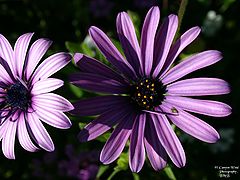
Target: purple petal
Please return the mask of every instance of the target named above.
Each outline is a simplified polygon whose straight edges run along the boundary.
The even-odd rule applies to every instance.
[[[62,129],[66,129],[70,128],[72,124],[71,123],[69,119],[65,114],[60,111],[53,111],[47,107],[43,107],[38,106],[40,107],[34,108],[36,111],[36,113],[42,121],[54,127]]]
[[[37,65],[41,59],[47,51],[50,46],[51,46],[52,42],[53,41],[49,41],[51,40],[41,38],[41,39],[36,40],[31,46],[29,50],[27,59],[25,64],[26,64],[25,72],[26,74],[26,79],[29,79]]]
[[[34,33],[26,33],[19,37],[16,42],[14,48],[14,60],[16,69],[16,72],[15,72],[18,77],[22,78],[23,72],[23,68],[26,56],[26,55],[30,41]]]
[[[63,86],[64,82],[61,80],[53,78],[47,78],[49,79],[42,80],[35,83],[32,88],[31,93],[31,94],[36,95],[47,93],[57,89],[62,86]]]
[[[16,130],[17,126],[17,122],[10,121],[9,118],[6,123],[7,123],[6,126],[7,129],[6,130],[4,136],[2,140],[2,150],[4,155],[9,159],[15,159],[14,146],[15,142]]]
[[[164,65],[170,49],[172,43],[178,27],[178,17],[175,15],[169,15],[167,19],[160,28],[155,40],[154,53],[154,61],[155,59],[154,66],[155,68],[153,72],[153,77],[158,77],[161,70]]]
[[[186,47],[196,39],[199,34],[201,30],[199,27],[194,27],[190,29],[183,34],[170,49],[168,56],[164,65],[161,71],[162,72],[160,77],[162,77],[168,71],[175,60],[185,47]],[[156,52],[158,52],[157,50]]]
[[[173,130],[167,118],[163,115],[151,115],[153,120],[154,125],[156,129],[158,136],[162,145],[173,162],[177,167],[181,167],[185,166],[186,160],[185,153],[181,144],[179,140]]]
[[[98,97],[94,97],[86,99],[81,100],[73,104],[74,106],[74,110],[71,111],[72,114],[74,114],[82,116],[89,116],[98,115],[103,113],[110,109],[109,108],[109,107],[113,108],[121,106],[123,106],[127,103],[129,99],[127,97],[121,96],[96,96]]]
[[[141,45],[140,43],[141,49],[141,57],[143,66],[145,70],[145,74],[148,76],[149,76],[151,71],[153,60],[154,42],[154,40],[158,25],[160,18],[160,12],[159,8],[155,6],[156,7],[152,7],[148,12],[145,18],[142,30],[141,37]]]
[[[0,120],[0,121],[2,124],[0,126],[0,142],[4,136],[6,131],[8,128],[7,129],[8,123],[8,121],[4,120]],[[3,121],[5,122],[2,122]]]
[[[220,79],[214,78],[191,78],[193,79],[188,79],[180,81],[178,81],[172,84],[168,85],[167,90],[168,94],[172,95],[183,96],[196,96],[215,95],[226,94],[230,92],[230,88],[228,83],[225,81]]]
[[[206,123],[200,119],[184,111],[179,108],[178,111],[178,115],[168,115],[169,119],[178,127],[187,133],[198,139],[199,139],[205,142],[211,143],[215,143],[220,137],[217,131],[211,126]],[[167,111],[168,108],[169,110],[169,105],[167,106],[162,105],[161,108],[162,106],[163,111]]]
[[[126,61],[125,61],[123,57],[117,49],[106,35],[106,34],[99,29],[99,28],[93,26],[89,29],[89,33],[91,36],[96,45],[108,60],[108,61],[123,73],[129,77],[133,78],[136,77],[136,76],[133,69],[130,64]]]
[[[78,72],[80,73],[76,73],[70,76],[70,79],[71,83],[85,89],[92,91],[106,93],[118,94],[127,93],[128,91],[128,87],[125,85],[115,80],[107,78],[103,76],[98,75],[93,73],[88,73]]]
[[[125,83],[123,77],[121,76],[113,70],[99,61],[97,60],[82,54],[78,53],[76,53],[74,57],[77,56],[79,56],[76,58],[79,58],[79,61],[76,63],[80,69],[80,71],[84,72],[97,74],[103,76],[119,81],[123,83]],[[79,55],[76,55],[77,54]]]
[[[31,152],[34,152],[39,149],[34,145],[29,135],[29,133],[26,126],[26,122],[24,122],[28,120],[25,120],[24,115],[23,113],[22,113],[19,118],[18,123],[17,131],[19,142],[24,149]]]
[[[10,77],[8,73],[2,65],[0,63],[0,82],[2,82],[6,84],[12,84],[13,82],[12,78]]]
[[[125,105],[124,107],[120,106],[117,108],[113,108],[109,107],[110,109],[96,119],[91,122],[81,131],[80,132],[78,136],[80,140],[80,141],[84,142],[85,141],[89,141],[96,138],[111,128],[116,124],[129,115],[130,111],[129,113],[130,108],[129,105]]]
[[[38,67],[34,73],[32,79],[32,84],[40,80],[48,79],[47,78],[58,71],[70,62],[72,57],[71,56],[70,54],[66,53],[58,53],[49,57],[42,62]]]
[[[126,58],[131,65],[134,69],[137,74],[143,74],[143,66],[141,60],[141,54],[139,44],[136,35],[134,26],[129,16],[126,12],[122,12],[118,14],[116,22],[117,30],[120,41],[122,45],[122,47],[126,56]]]
[[[43,94],[35,96],[32,97],[32,103],[37,106],[40,107],[49,109],[51,111],[62,111],[64,112],[72,110],[73,108],[72,104],[66,99],[59,95],[52,93],[46,93],[48,94]]]
[[[116,160],[119,156],[123,150],[126,143],[131,133],[133,123],[136,116],[137,115],[133,114],[128,116],[119,123],[108,140],[107,141],[102,150],[100,156],[100,161],[104,163],[104,164],[108,164]]]
[[[144,140],[144,134],[146,118],[146,114],[144,113],[142,113],[136,118],[133,126],[132,133],[130,137],[130,149],[129,162],[130,168],[132,171],[133,172],[138,172],[142,169],[145,159]]]
[[[34,138],[36,139],[36,143],[42,148],[47,151],[52,152],[50,151],[54,151],[54,145],[51,138],[41,122],[38,117],[33,111],[32,113],[28,113],[27,116],[28,123],[30,127],[32,132],[33,132]]]
[[[14,69],[15,71],[14,61],[14,57],[13,59],[14,54],[13,50],[8,40],[1,34],[0,35],[0,57],[4,59],[8,64],[13,74],[15,72]]]
[[[156,129],[151,118],[149,118],[147,124],[146,123],[145,136],[145,145],[148,158],[153,168],[157,171],[161,170],[162,169],[166,166],[167,162],[166,163],[167,157],[167,156],[166,152],[161,144],[157,134],[156,131]]]
[[[194,99],[185,97],[170,96],[166,96],[165,102],[169,103],[174,106],[179,107],[185,110],[192,112],[210,116],[217,117],[223,117],[227,116],[231,114],[231,107],[228,105],[227,104],[215,101],[205,100]]]
[[[168,84],[179,79],[184,76],[192,72],[202,68],[206,67],[215,63],[222,59],[221,53],[218,51],[212,50],[208,50],[210,51],[205,51],[192,56],[187,58],[187,59],[182,61],[182,62],[171,69],[167,72],[165,76],[163,76],[162,81],[164,84]]]

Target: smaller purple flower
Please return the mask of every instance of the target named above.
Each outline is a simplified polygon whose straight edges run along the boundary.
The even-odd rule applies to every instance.
[[[124,58],[105,33],[96,27],[91,27],[89,32],[96,45],[102,53],[114,68],[110,68],[99,61],[82,54],[75,54],[75,61],[82,72],[72,75],[71,80],[73,84],[91,91],[105,93],[106,95],[78,101],[74,104],[75,108],[71,113],[82,116],[88,116],[99,115],[96,119],[91,122],[80,132],[79,137],[81,141],[88,141],[94,139],[114,127],[113,131],[103,148],[100,155],[100,160],[105,164],[111,163],[119,157],[124,148],[126,143],[130,140],[129,156],[129,163],[130,167],[133,172],[139,172],[143,166],[146,155],[155,171],[166,167],[168,155],[177,168],[185,166],[186,160],[185,152],[178,138],[174,132],[171,125],[174,124],[182,130],[196,138],[205,142],[211,143],[215,143],[220,137],[217,131],[212,127],[196,116],[196,114],[200,114],[215,117],[224,117],[231,114],[231,107],[224,103],[211,100],[203,100],[191,97],[198,96],[228,94],[230,90],[228,83],[222,79],[204,77],[187,79],[182,78],[195,71],[211,65],[221,60],[222,56],[220,52],[215,50],[210,50],[198,53],[188,57],[172,68],[174,62],[183,49],[191,43],[200,34],[200,27],[194,27],[185,32],[175,43],[173,42],[178,26],[178,17],[172,14],[168,16],[160,27],[158,28],[160,17],[160,11],[158,7],[152,7],[147,14],[142,28],[140,45],[136,36],[133,24],[127,13],[123,12],[119,13],[117,19],[117,31],[125,56]]]
[[[71,123],[68,117],[63,113],[74,109],[70,102],[61,96],[50,92],[64,85],[64,81],[54,78],[48,78],[53,74],[57,72],[71,61],[71,56],[67,53],[62,52],[52,55],[39,64],[40,61],[52,43],[50,40],[42,38],[37,40],[29,47],[30,41],[34,33],[26,33],[18,38],[13,49],[8,41],[4,36],[0,34],[0,139],[2,142],[2,151],[5,156],[10,159],[15,159],[14,147],[15,141],[15,137],[17,134],[19,142],[24,149],[28,151],[33,152],[41,148],[47,151],[54,151],[54,145],[51,138],[41,122],[42,121],[54,127],[62,129],[66,129],[70,127]]]

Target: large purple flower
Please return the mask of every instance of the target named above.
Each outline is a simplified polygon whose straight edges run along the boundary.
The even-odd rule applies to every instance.
[[[62,86],[64,81],[54,78],[48,78],[70,62],[71,56],[66,53],[58,53],[51,56],[46,59],[38,66],[37,66],[44,55],[52,43],[49,39],[38,39],[29,47],[29,43],[34,33],[26,33],[18,38],[13,49],[8,41],[4,36],[0,34],[0,140],[2,140],[2,150],[5,156],[10,159],[15,159],[14,147],[16,133],[22,147],[28,151],[33,152],[40,148],[50,151],[54,151],[54,145],[48,133],[44,127],[41,121],[57,128],[65,129],[70,127],[71,123],[68,118],[63,112],[65,112],[73,109],[73,107],[68,100],[56,94],[50,92]]]
[[[166,166],[167,154],[177,167],[183,167],[186,162],[185,153],[179,140],[171,127],[171,122],[184,131],[196,138],[209,143],[214,143],[219,139],[219,135],[215,129],[191,113],[190,112],[216,117],[221,117],[228,116],[231,112],[231,108],[226,104],[220,102],[209,100],[201,100],[184,96],[195,96],[216,95],[229,93],[229,87],[228,83],[220,79],[202,77],[182,80],[178,80],[192,72],[218,62],[222,57],[220,52],[213,50],[206,51],[190,56],[171,69],[173,63],[182,50],[194,40],[200,32],[200,27],[194,27],[185,32],[174,44],[173,41],[178,25],[178,17],[170,14],[157,31],[160,17],[160,12],[158,7],[153,7],[147,14],[142,29],[140,47],[139,45],[132,22],[127,13],[121,12],[117,18],[117,30],[126,58],[122,56],[107,36],[101,30],[96,27],[91,27],[89,31],[92,38],[97,46],[114,68],[109,68],[100,62],[94,59],[81,54],[75,54],[76,63],[81,71],[71,77],[72,83],[88,90],[112,95],[101,96],[79,101],[75,103],[75,110],[71,111],[75,114],[84,116],[93,115],[101,115],[91,122],[80,132],[79,137],[81,141],[88,141],[97,137],[113,127],[115,127],[113,132],[101,152],[100,159],[104,164],[108,164],[117,159],[124,148],[126,143],[130,138],[129,162],[131,170],[135,172],[139,172],[144,164],[145,158],[145,149],[149,160],[155,170],[159,170]]]

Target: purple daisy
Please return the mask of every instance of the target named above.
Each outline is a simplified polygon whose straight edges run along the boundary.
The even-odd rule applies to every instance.
[[[127,13],[121,12],[117,18],[117,32],[125,54],[126,60],[117,49],[110,40],[101,30],[96,27],[91,27],[89,32],[96,45],[114,68],[109,68],[100,62],[94,59],[81,54],[75,54],[75,61],[81,71],[71,76],[72,83],[88,90],[107,94],[109,95],[96,97],[79,101],[74,104],[75,108],[72,112],[77,115],[86,116],[101,115],[90,123],[80,132],[79,137],[81,141],[89,141],[99,136],[114,127],[112,134],[101,151],[100,159],[104,164],[108,164],[117,159],[123,150],[126,143],[130,138],[129,161],[130,168],[134,172],[139,172],[144,164],[145,158],[145,150],[152,167],[156,170],[160,170],[166,166],[167,154],[177,167],[183,167],[186,162],[185,153],[181,144],[171,126],[171,122],[190,135],[205,142],[212,143],[216,142],[220,137],[215,129],[191,113],[203,114],[208,116],[219,117],[228,116],[231,112],[231,107],[226,104],[220,102],[209,100],[201,100],[184,96],[200,96],[226,94],[230,92],[228,83],[221,79],[204,77],[181,80],[180,79],[189,73],[213,64],[222,59],[221,53],[215,50],[211,50],[198,53],[186,58],[182,62],[171,68],[173,63],[182,50],[194,40],[200,32],[200,27],[194,27],[185,32],[174,44],[173,41],[178,25],[178,17],[175,15],[169,15],[158,30],[158,26],[160,17],[160,11],[158,7],[154,7],[149,10],[146,16],[143,26],[141,36],[141,41],[139,45],[135,32],[133,24]]]
[[[71,61],[71,56],[67,53],[63,53],[63,52],[52,55],[46,59],[38,66],[37,66],[44,55],[52,43],[50,40],[42,38],[35,41],[28,50],[30,41],[34,33],[26,33],[18,38],[13,49],[8,41],[4,36],[0,34],[0,139],[2,142],[2,151],[5,156],[10,159],[15,159],[14,147],[16,134],[17,134],[19,142],[24,149],[28,151],[33,152],[39,149],[39,147],[47,151],[54,151],[54,145],[51,138],[41,122],[42,121],[57,128],[65,129],[70,127],[71,123],[68,117],[62,112],[65,112],[73,109],[73,107],[69,101],[58,95],[50,92],[62,86],[64,82],[61,80],[54,78],[48,78],[50,76],[58,71]]]

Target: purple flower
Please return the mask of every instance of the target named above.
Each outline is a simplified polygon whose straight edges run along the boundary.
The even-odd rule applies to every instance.
[[[76,64],[80,67],[81,72],[71,76],[72,83],[88,90],[112,95],[101,96],[79,101],[74,104],[75,108],[72,113],[83,116],[92,115],[101,115],[91,122],[80,132],[79,137],[81,141],[89,141],[101,135],[113,127],[115,127],[113,132],[103,148],[101,152],[100,159],[104,164],[108,164],[117,159],[123,150],[126,143],[130,138],[129,161],[130,168],[134,172],[139,172],[144,164],[145,158],[145,150],[152,167],[156,170],[160,170],[166,166],[167,154],[177,167],[183,167],[186,162],[185,153],[181,144],[171,126],[171,122],[190,135],[205,142],[212,143],[216,142],[220,137],[215,129],[191,113],[203,114],[208,116],[219,117],[228,116],[231,112],[231,107],[226,104],[220,102],[209,100],[201,100],[190,97],[195,96],[200,96],[226,94],[230,92],[228,83],[220,79],[203,77],[180,80],[183,77],[197,70],[213,64],[222,59],[221,53],[215,50],[211,50],[198,53],[186,58],[182,62],[171,68],[173,63],[182,50],[194,40],[200,32],[200,27],[193,27],[186,32],[173,44],[173,40],[177,30],[178,24],[178,17],[175,15],[169,15],[157,31],[160,17],[160,12],[158,7],[153,7],[147,14],[143,26],[141,36],[141,41],[139,46],[132,22],[127,13],[121,12],[117,18],[117,32],[125,54],[126,60],[117,49],[110,40],[101,30],[96,27],[91,27],[89,32],[95,43],[113,67],[112,69],[94,59],[81,54],[76,54],[75,57]]]
[[[5,156],[10,159],[15,159],[14,147],[16,134],[17,134],[19,142],[24,149],[28,151],[33,152],[39,149],[39,147],[47,151],[54,151],[54,145],[51,138],[41,122],[42,121],[57,128],[65,129],[70,127],[71,123],[67,116],[62,112],[65,112],[73,109],[73,107],[68,100],[56,94],[50,92],[62,86],[64,82],[58,79],[49,77],[70,62],[71,58],[69,54],[61,52],[53,55],[44,60],[39,66],[37,66],[44,55],[52,43],[50,40],[41,38],[35,41],[28,50],[29,44],[34,33],[26,33],[18,38],[13,49],[8,41],[4,36],[0,34],[0,140],[2,140],[2,151]]]

